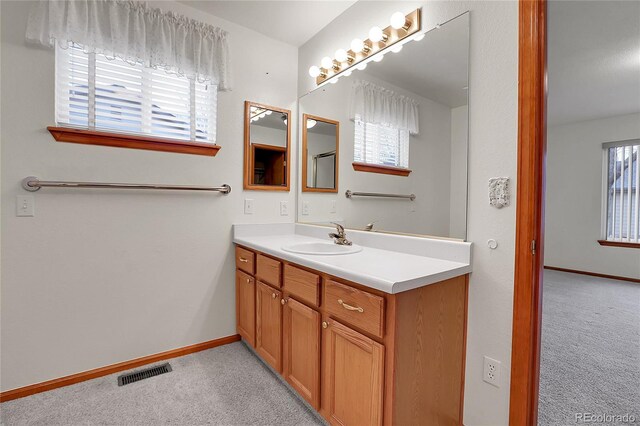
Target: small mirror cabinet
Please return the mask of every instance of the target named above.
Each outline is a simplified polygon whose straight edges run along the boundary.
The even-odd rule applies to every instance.
[[[289,191],[290,187],[290,118],[291,114],[289,110],[248,101],[245,101],[245,121],[244,125],[245,135],[244,170],[244,189],[255,190],[266,190]]]

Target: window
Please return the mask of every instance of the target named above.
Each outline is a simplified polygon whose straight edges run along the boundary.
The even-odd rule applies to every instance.
[[[216,132],[217,86],[147,67],[140,63],[129,63],[119,59],[108,58],[104,55],[84,52],[81,46],[75,45],[67,48],[56,47],[56,120],[59,126],[72,127],[90,130],[130,134],[215,145]]]
[[[640,176],[639,167],[640,140],[617,142],[604,144],[607,168],[605,179],[606,195],[606,241],[612,241],[626,243],[640,243],[640,219],[639,208],[640,190],[639,180]]]
[[[409,157],[409,131],[382,125],[363,122],[359,115],[355,115],[354,161],[358,163],[364,163],[369,165],[393,167],[398,168],[408,169]]]

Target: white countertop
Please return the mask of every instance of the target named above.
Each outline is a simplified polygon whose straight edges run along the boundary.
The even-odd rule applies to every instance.
[[[471,272],[471,243],[455,241],[347,230],[347,237],[363,248],[360,252],[342,255],[303,255],[282,250],[282,246],[298,243],[331,241],[327,235],[331,228],[297,224],[266,224],[264,225],[234,225],[234,243],[253,249],[278,258],[367,286],[391,294],[402,292],[466,274]],[[425,256],[423,252],[443,254],[436,257]],[[407,247],[413,252],[408,254]]]

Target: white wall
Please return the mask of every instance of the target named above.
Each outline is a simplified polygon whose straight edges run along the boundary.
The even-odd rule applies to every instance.
[[[636,278],[640,278],[640,250],[599,245],[596,240],[601,239],[602,207],[603,153],[602,143],[640,138],[640,113],[601,119],[585,121],[549,127],[547,135],[547,177],[545,233],[545,265],[606,274]]]
[[[464,105],[456,108],[451,109],[451,149],[450,186],[450,226],[449,235],[455,238],[463,238],[466,234],[466,228],[468,173],[468,106]]]
[[[279,200],[286,200],[294,207],[295,183],[289,193],[247,192],[242,191],[244,99],[292,109],[296,108],[297,49],[244,28],[174,2],[153,2],[152,6],[168,9],[220,26],[230,32],[234,91],[219,94],[218,141],[222,148],[216,157],[210,157],[55,142],[45,128],[54,124],[54,51],[25,46],[24,38],[29,2],[2,1],[1,103],[2,211],[1,390],[6,390],[235,333],[234,255],[231,240],[231,224],[238,222],[290,222],[295,218],[279,216]],[[229,196],[195,193],[44,189],[35,193],[35,218],[16,218],[16,195],[27,194],[20,186],[21,180],[30,174],[45,179],[211,185],[230,184],[234,189]],[[256,215],[243,215],[244,197],[254,198]]]
[[[282,129],[277,129],[252,123],[250,127],[250,135],[251,143],[285,147],[287,143],[287,134],[284,124]],[[292,130],[292,136],[296,132]]]
[[[301,98],[299,106],[301,112],[326,117],[340,122],[340,135],[339,184],[338,193],[303,193],[299,199],[298,220],[306,222],[318,222],[341,221],[348,227],[361,229],[370,222],[375,222],[375,229],[399,232],[449,237],[450,219],[449,186],[442,184],[448,182],[450,174],[451,136],[451,111],[449,107],[407,91],[365,73],[358,73],[358,77],[385,87],[416,100],[419,104],[420,134],[410,137],[409,167],[412,171],[408,177],[354,171],[352,165],[354,158],[354,124],[349,117],[350,94],[353,77],[340,79],[336,84],[328,85]],[[415,201],[368,198],[357,198],[347,199],[344,194],[347,189],[352,191],[415,194]],[[302,202],[309,202],[310,215],[300,215]],[[336,212],[332,213],[331,200],[336,202]]]
[[[424,28],[430,28],[467,10],[471,11],[470,75],[469,90],[470,100],[469,183],[468,239],[474,243],[473,256],[473,272],[470,279],[464,419],[465,425],[508,425],[509,384],[512,320],[515,228],[515,202],[509,207],[498,210],[488,205],[487,180],[496,176],[509,176],[512,180],[512,195],[515,195],[517,163],[517,74],[518,2],[470,1],[395,2],[358,2],[303,46],[299,51],[299,93],[305,93],[313,87],[313,82],[306,72],[312,64],[318,64],[321,58],[349,45],[352,37],[365,36],[372,25],[386,25],[391,14],[397,10],[405,12],[421,6]],[[483,354],[502,361],[502,383],[498,389],[482,381]],[[496,250],[489,250],[485,242],[490,238],[496,239],[500,245]]]

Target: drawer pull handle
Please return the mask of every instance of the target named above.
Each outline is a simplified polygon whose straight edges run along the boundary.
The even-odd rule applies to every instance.
[[[356,307],[349,305],[345,303],[340,299],[338,299],[338,303],[344,307],[346,309],[352,311],[357,311],[361,313],[365,312],[364,311],[364,309],[360,307]]]
[[[247,263],[248,261],[248,259],[241,257],[239,259],[240,262]]]

